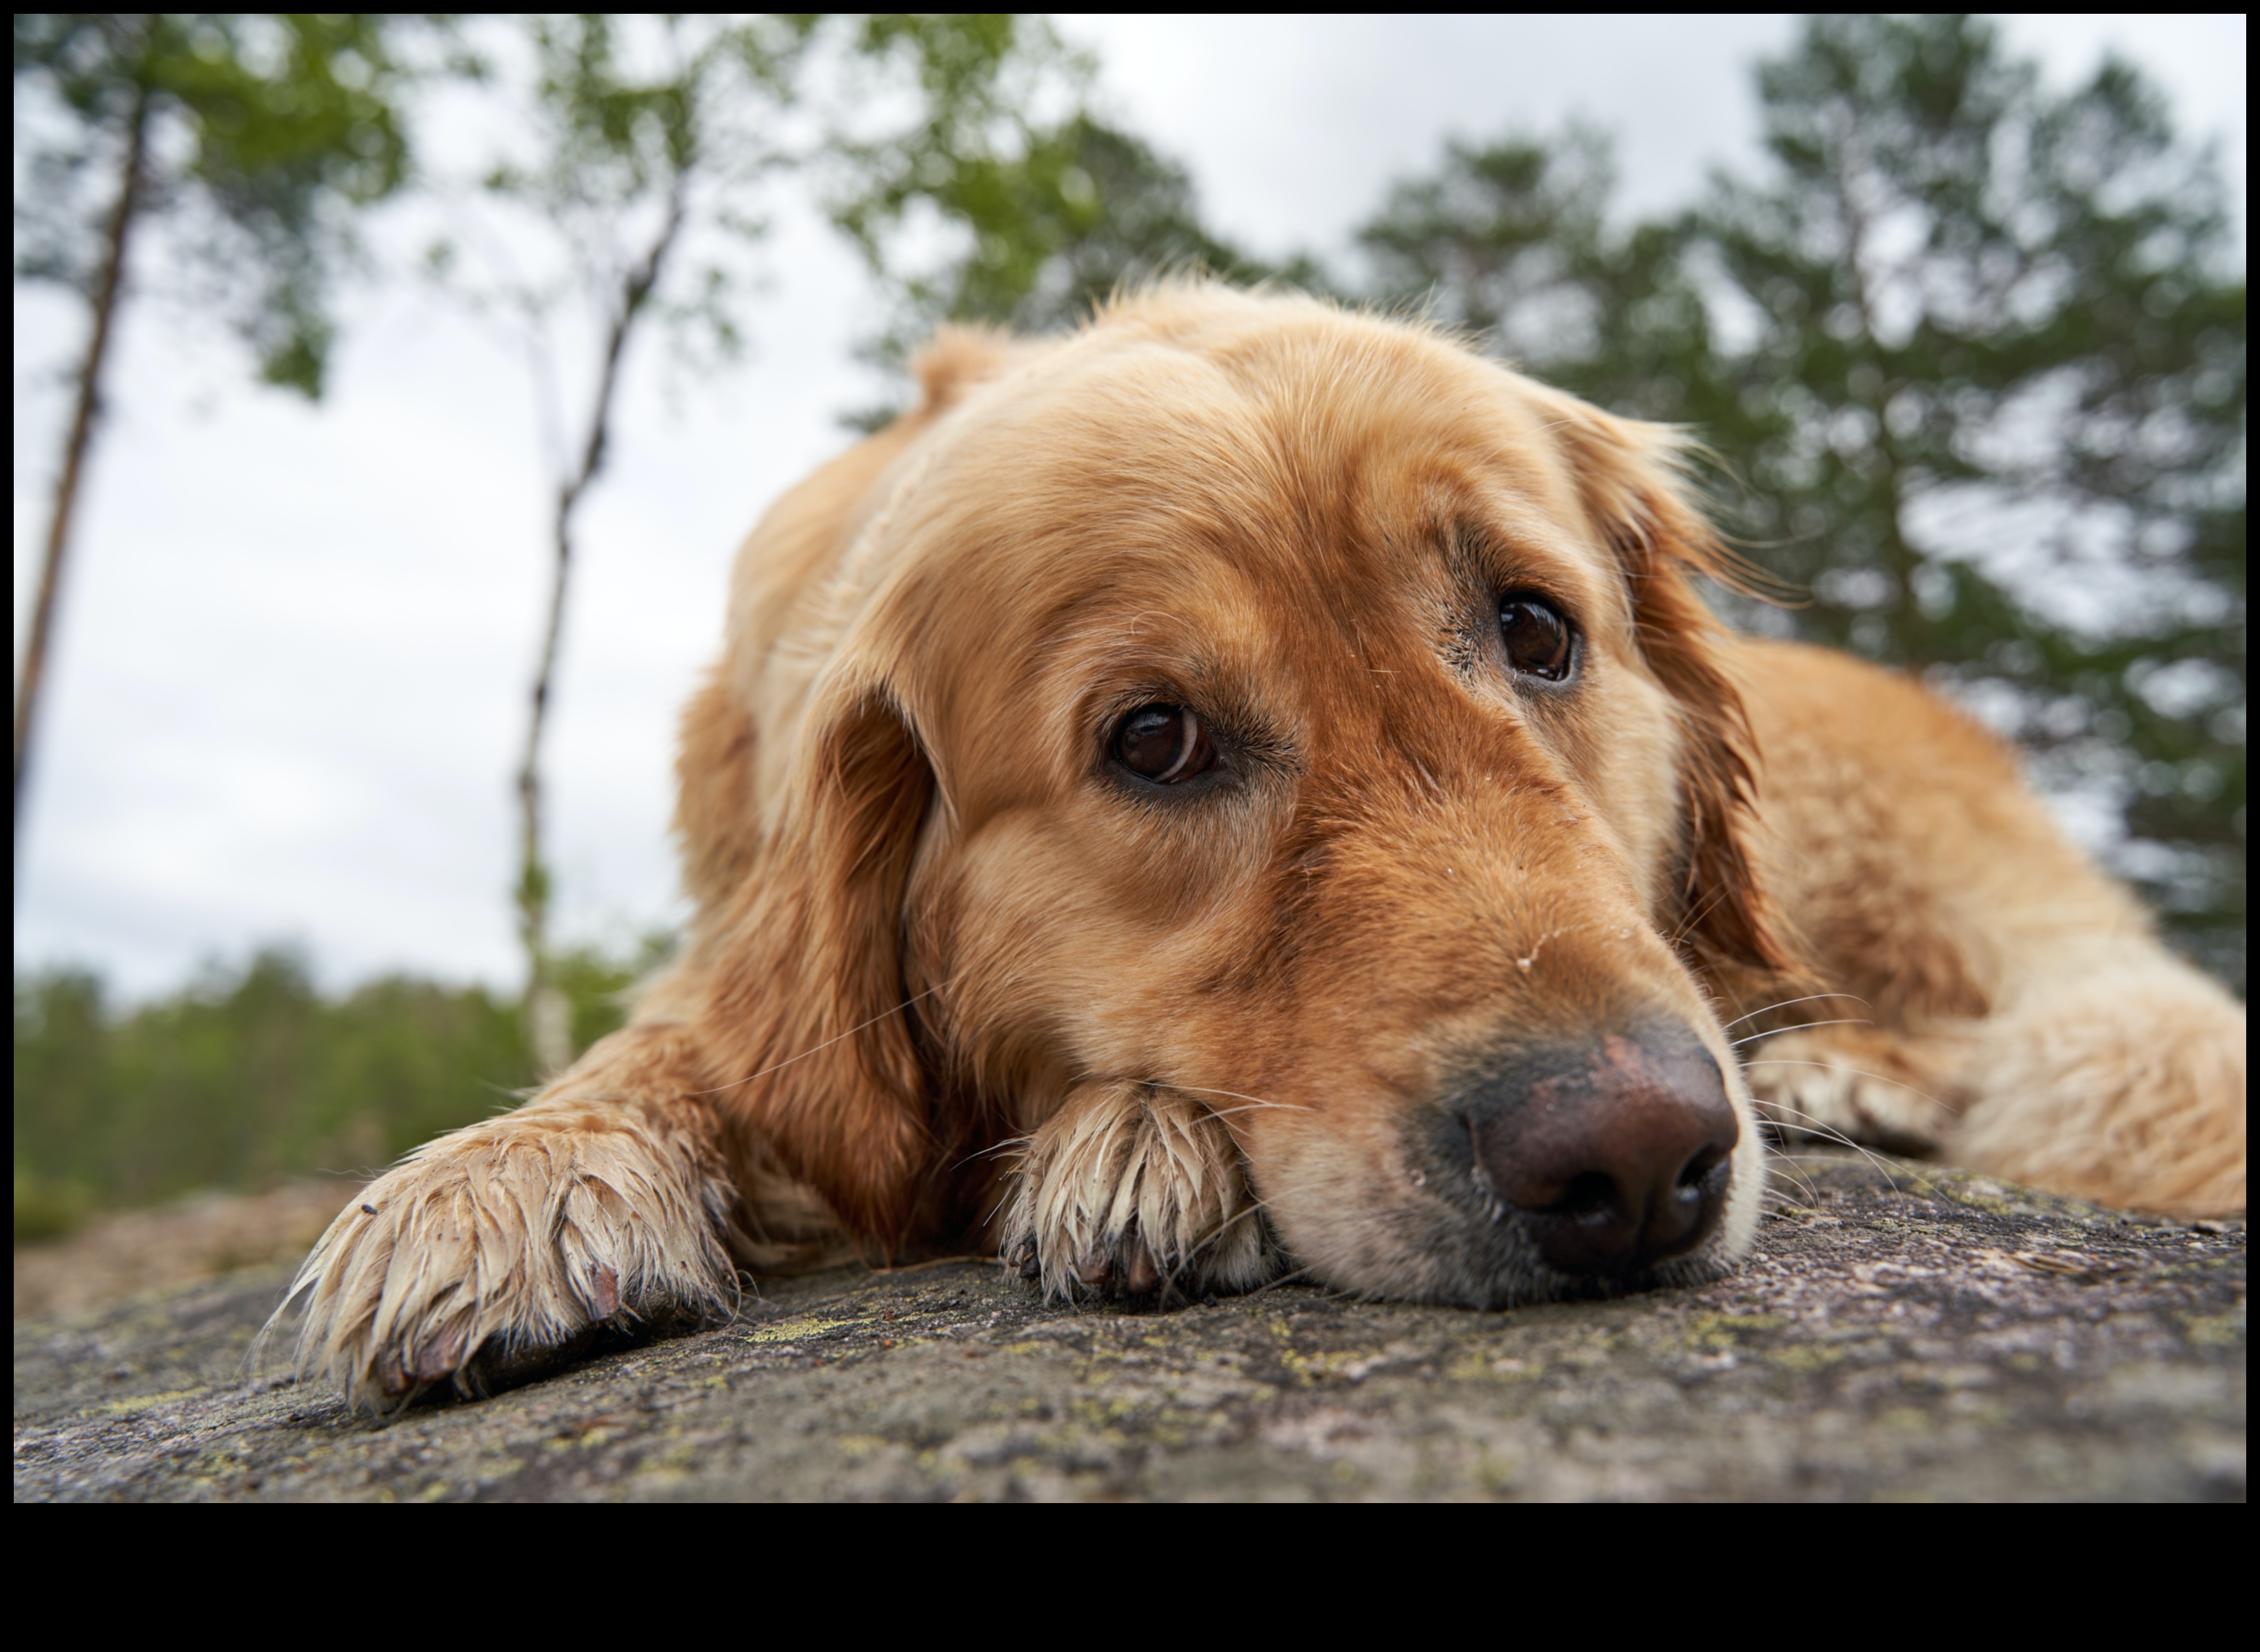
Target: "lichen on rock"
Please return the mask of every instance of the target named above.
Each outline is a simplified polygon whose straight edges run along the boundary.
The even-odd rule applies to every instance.
[[[1537,1499],[2240,1498],[2244,1495],[2245,1232],[2242,1222],[2191,1225],[2124,1215],[1931,1166],[1813,1154],[1786,1163],[1754,1256],[1734,1277],[1705,1287],[1491,1313],[1348,1300],[1298,1284],[1157,1314],[1043,1305],[1011,1269],[969,1262],[882,1274],[842,1271],[767,1286],[735,1324],[603,1356],[483,1402],[428,1405],[380,1425],[352,1418],[334,1395],[244,1370],[244,1354],[285,1277],[269,1268],[148,1294],[125,1304],[17,1324],[15,1492],[18,1500],[477,1499],[1534,1498]]]

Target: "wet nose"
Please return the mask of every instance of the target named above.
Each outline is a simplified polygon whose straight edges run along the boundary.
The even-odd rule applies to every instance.
[[[1580,1276],[1632,1273],[1694,1248],[1714,1229],[1726,1203],[1738,1128],[1718,1065],[1691,1033],[1675,1028],[1628,1035],[1611,1034],[1591,1045],[1529,1053],[1511,1063],[1471,1099],[1469,1119],[1478,1180],[1512,1207],[1554,1269]]]

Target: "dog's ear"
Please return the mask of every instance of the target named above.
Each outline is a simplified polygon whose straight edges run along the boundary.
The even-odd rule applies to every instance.
[[[934,791],[933,774],[908,722],[874,677],[854,676],[781,693],[769,674],[788,616],[802,615],[794,648],[806,647],[808,589],[860,526],[888,469],[926,430],[977,385],[1006,372],[1036,347],[991,329],[945,328],[914,360],[922,399],[886,428],[834,459],[776,504],[741,551],[733,586],[728,654],[691,699],[683,718],[676,817],[688,889],[699,906],[685,961],[669,985],[669,1005],[697,1016],[715,1064],[719,1108],[762,1139],[762,1151],[816,1188],[855,1234],[890,1248],[904,1236],[929,1152],[926,1093],[902,958],[902,906],[919,832]]]
[[[792,764],[788,797],[755,852],[725,919],[700,938],[707,1041],[722,1066],[721,1108],[753,1128],[790,1173],[812,1184],[853,1233],[890,1252],[905,1239],[927,1157],[928,1095],[902,951],[904,900],[919,834],[935,791],[932,769],[902,716],[881,692],[845,695],[828,716],[812,707],[810,740]]]
[[[922,391],[917,415],[930,417],[949,410],[973,386],[999,376],[1033,352],[1028,343],[998,329],[979,325],[951,325],[941,328],[912,358],[912,367]]]
[[[1704,574],[1735,584],[1743,570],[1686,495],[1683,438],[1668,427],[1618,418],[1563,397],[1564,411],[1555,427],[1571,454],[1584,504],[1627,580],[1639,647],[1649,669],[1679,708],[1684,844],[1677,936],[1699,962],[1717,975],[1794,971],[1797,961],[1788,926],[1752,867],[1747,841],[1754,826],[1755,770],[1760,759],[1741,698],[1720,662],[1724,630],[1702,600],[1692,576]]]

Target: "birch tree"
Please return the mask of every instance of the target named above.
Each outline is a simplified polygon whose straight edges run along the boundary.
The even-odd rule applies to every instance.
[[[532,372],[553,474],[548,528],[550,571],[515,780],[518,823],[514,905],[526,964],[526,1030],[538,1069],[554,1074],[572,1058],[571,1007],[559,981],[543,753],[551,722],[582,510],[616,449],[622,376],[646,336],[658,335],[694,367],[725,361],[740,349],[774,190],[786,176],[816,173],[844,221],[857,201],[904,178],[953,222],[969,211],[939,190],[964,153],[1025,152],[1018,108],[1058,75],[1064,61],[1042,26],[999,15],[877,15],[848,19],[809,16],[629,20],[598,15],[530,18],[524,24],[526,141],[485,170],[474,194],[497,221],[435,248],[434,272],[508,333]],[[578,401],[568,388],[571,352],[584,352]],[[519,252],[530,238],[541,245],[540,263],[528,274]]]
[[[408,149],[394,99],[403,75],[388,19],[362,14],[17,14],[13,23],[17,139],[16,280],[58,284],[83,302],[87,329],[70,372],[71,397],[14,707],[13,807],[19,864],[30,758],[75,523],[101,413],[104,375],[148,240],[161,236],[177,299],[225,321],[251,351],[260,381],[318,399],[335,336],[329,290],[355,254],[354,214],[399,189],[408,175]]]

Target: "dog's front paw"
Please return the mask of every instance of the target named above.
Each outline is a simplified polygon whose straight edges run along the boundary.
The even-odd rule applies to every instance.
[[[1944,1078],[1906,1041],[1862,1028],[1833,1028],[1823,1031],[1789,1033],[1766,1040],[1744,1066],[1744,1076],[1760,1115],[1786,1137],[1813,1137],[1870,1146],[1918,1156],[1935,1151],[1958,1115]]]
[[[1019,1163],[1005,1230],[1005,1254],[1051,1298],[1112,1298],[1144,1305],[1251,1288],[1279,1272],[1279,1253],[1248,1179],[1245,1162],[1229,1132],[1216,1114],[1179,1092],[1143,1084],[1111,1084],[1083,1088],[1032,1137]]]
[[[299,1376],[334,1380],[355,1409],[376,1412],[399,1408],[443,1382],[468,1395],[517,1382],[580,1354],[606,1333],[727,1312],[735,1277],[720,1241],[719,1185],[683,1154],[615,1112],[536,1106],[435,1140],[372,1184],[333,1221],[306,1261],[262,1341],[295,1305],[302,1307],[295,1356]]]

